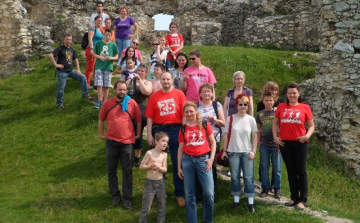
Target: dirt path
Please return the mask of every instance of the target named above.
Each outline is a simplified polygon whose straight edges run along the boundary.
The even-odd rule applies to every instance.
[[[353,221],[349,219],[343,218],[338,218],[333,216],[329,216],[326,211],[321,212],[312,210],[308,207],[303,211],[317,217],[324,219],[327,223],[352,223]],[[269,203],[276,205],[284,206],[284,203],[288,201],[288,198],[283,196],[279,199],[275,199],[274,194],[269,193],[268,197],[262,198],[258,196],[255,197],[256,200],[260,200],[264,202]],[[217,168],[217,172],[220,177],[225,180],[230,180],[230,176],[228,174],[228,169],[222,169],[222,168],[218,166]],[[261,189],[258,185],[257,186],[258,182],[255,182],[255,191],[258,195],[259,194],[261,193]],[[287,207],[288,209],[292,209],[292,207]]]

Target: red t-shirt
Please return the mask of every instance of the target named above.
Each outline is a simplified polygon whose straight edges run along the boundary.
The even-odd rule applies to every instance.
[[[187,100],[183,92],[177,89],[173,88],[171,92],[165,93],[161,90],[158,91],[152,94],[149,99],[145,113],[145,117],[153,119],[153,123],[160,124],[182,124],[182,119],[184,115],[183,110],[183,106]]]
[[[183,36],[179,33],[175,34],[171,34],[171,33],[166,36],[166,43],[165,45],[170,47],[171,50],[174,51],[178,49],[181,45],[181,43],[184,43]],[[173,59],[173,57],[170,53],[168,56],[169,59]]]
[[[189,155],[193,156],[197,156],[208,153],[211,151],[206,135],[209,135],[213,133],[213,131],[209,122],[207,122],[207,131],[205,135],[205,130],[202,125],[201,129],[201,133],[199,138],[199,128],[196,124],[196,126],[189,127],[191,126],[186,125],[184,135],[181,130],[179,131],[178,142],[184,142],[183,152]]]
[[[300,137],[306,135],[305,123],[309,120],[314,119],[309,105],[301,103],[295,106],[291,106],[286,103],[281,103],[278,107],[275,114],[275,118],[279,118],[280,128],[280,138],[283,140],[299,141],[297,137]]]
[[[135,144],[135,137],[133,124],[131,119],[128,113],[122,111],[122,107],[118,105],[112,109],[109,113],[107,113],[109,109],[119,102],[114,97],[106,101],[105,101],[101,108],[99,115],[100,120],[106,120],[107,130],[105,135],[107,139],[115,140],[115,141],[126,144]],[[140,110],[136,102],[131,98],[128,103],[128,111],[132,117],[137,122],[141,122],[141,117]]]

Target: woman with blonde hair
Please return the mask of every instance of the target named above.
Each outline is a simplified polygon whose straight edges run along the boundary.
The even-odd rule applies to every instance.
[[[255,193],[254,186],[254,161],[257,145],[257,127],[255,118],[247,114],[246,115],[250,101],[248,94],[239,94],[235,100],[238,111],[237,113],[228,117],[226,121],[224,132],[224,143],[223,153],[221,158],[228,157],[229,161],[231,176],[231,195],[234,195],[233,211],[240,205],[240,195],[242,191],[240,181],[240,169],[243,169],[244,191],[244,196],[248,198],[248,209],[250,213],[255,213],[254,202]]]
[[[214,160],[216,148],[216,142],[214,136],[213,131],[209,122],[204,122],[201,117],[201,114],[197,112],[197,107],[195,103],[188,101],[184,104],[183,110],[187,121],[181,128],[178,139],[179,143],[178,156],[178,174],[179,178],[184,180],[185,197],[187,221],[190,222],[197,222],[197,211],[195,198],[196,193],[195,184],[195,173],[199,178],[203,190],[204,201],[203,218],[203,222],[213,222],[214,198],[214,185],[212,173],[212,167]]]

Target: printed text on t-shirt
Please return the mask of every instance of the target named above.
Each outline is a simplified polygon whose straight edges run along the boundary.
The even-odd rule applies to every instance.
[[[163,116],[176,113],[176,106],[173,98],[169,98],[171,99],[168,99],[158,102],[158,106],[160,111],[160,116]]]

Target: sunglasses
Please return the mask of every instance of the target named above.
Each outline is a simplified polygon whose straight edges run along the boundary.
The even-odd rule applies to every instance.
[[[191,57],[188,59],[192,60],[196,60],[196,58],[191,58]]]
[[[139,44],[140,43],[132,42],[134,45],[138,46]]]
[[[151,44],[154,46],[161,45],[159,43],[155,43]]]
[[[245,106],[244,107],[248,106],[248,104],[239,104],[237,105],[241,107],[241,106]]]

